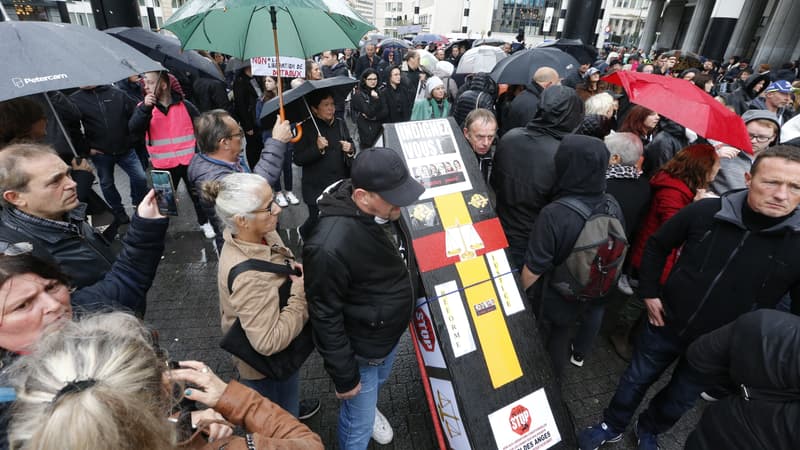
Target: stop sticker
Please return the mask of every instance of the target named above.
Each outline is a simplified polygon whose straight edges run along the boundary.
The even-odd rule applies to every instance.
[[[509,420],[512,431],[513,431],[520,435],[523,435],[529,431],[531,426],[531,418],[529,410],[521,405],[516,405],[511,410]]]

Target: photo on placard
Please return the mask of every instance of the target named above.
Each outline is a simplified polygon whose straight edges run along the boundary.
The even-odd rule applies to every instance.
[[[439,226],[441,222],[433,202],[431,201],[424,202],[420,202],[410,206],[406,207],[408,213],[411,219],[412,228],[415,230],[424,230],[430,228]]]

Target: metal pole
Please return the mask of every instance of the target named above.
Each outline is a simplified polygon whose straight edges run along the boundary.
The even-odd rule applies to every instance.
[[[56,121],[71,151],[76,158],[79,157],[75,149],[72,141],[59,116],[59,115],[51,101],[47,92],[42,93],[42,94],[51,110]]]
[[[5,5],[0,4],[0,11],[2,11],[2,21],[6,22],[10,22],[11,21],[5,9]]]

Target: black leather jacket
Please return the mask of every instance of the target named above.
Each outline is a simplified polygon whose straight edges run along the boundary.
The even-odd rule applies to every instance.
[[[382,359],[391,352],[408,326],[415,304],[416,271],[408,234],[399,221],[385,226],[395,226],[400,242],[396,245],[384,227],[375,222],[374,217],[361,212],[351,200],[352,185],[349,179],[334,186],[324,194],[319,202],[320,220],[311,237],[306,241],[303,251],[306,295],[317,348],[324,360],[326,369],[335,383],[337,392],[348,392],[360,382],[358,360]]]
[[[21,242],[20,237],[34,245],[34,256],[55,261],[72,282],[74,287],[80,288],[98,282],[109,270],[116,257],[108,242],[99,231],[93,228],[85,219],[85,203],[69,212],[65,222],[50,221],[33,217],[16,210],[4,208],[0,214],[0,241],[9,242]]]

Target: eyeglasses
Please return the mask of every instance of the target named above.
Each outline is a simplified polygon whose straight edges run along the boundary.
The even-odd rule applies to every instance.
[[[366,78],[366,81],[377,81],[378,78],[376,77],[370,77]]]
[[[243,138],[245,133],[244,132],[242,128],[240,126],[238,134],[236,133],[229,135],[225,138],[230,139],[231,139],[235,137]]]
[[[763,143],[768,141],[774,137],[772,136],[761,136],[752,134],[748,134],[752,142],[752,140],[756,140],[756,142]]]
[[[272,211],[275,204],[275,202],[274,198],[272,199],[271,199],[267,206],[265,208],[253,210],[252,213],[266,212],[269,215],[274,215]]]

